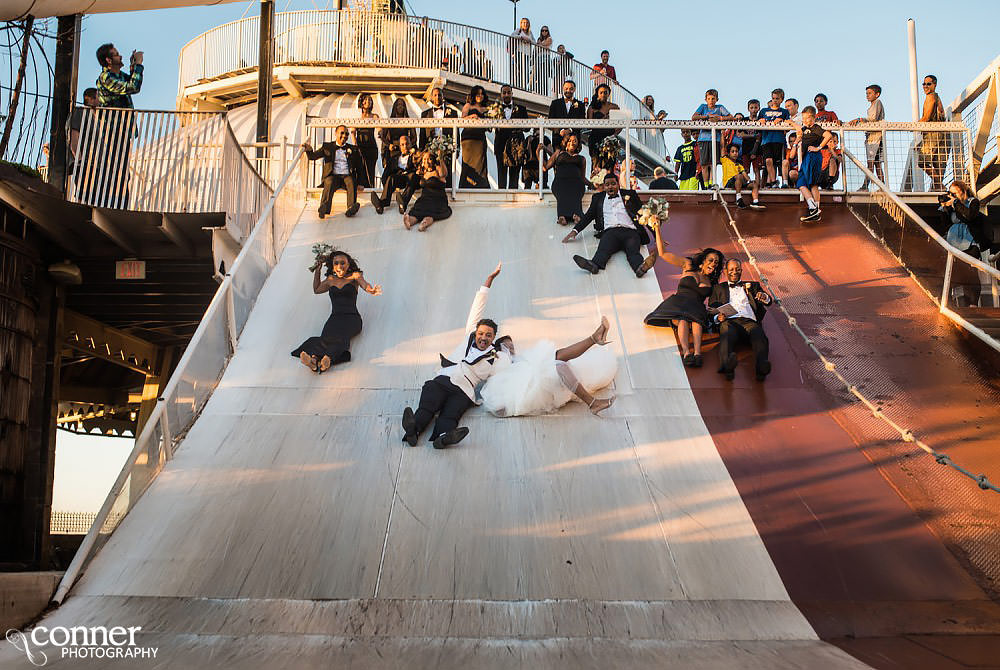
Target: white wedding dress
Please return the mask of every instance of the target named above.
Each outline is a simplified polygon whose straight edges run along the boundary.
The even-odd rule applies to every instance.
[[[562,383],[556,368],[555,353],[557,349],[553,341],[543,340],[523,352],[518,352],[511,362],[497,363],[503,365],[486,381],[481,390],[482,405],[494,415],[501,416],[536,415],[554,412],[577,396]],[[611,384],[617,372],[618,364],[616,356],[607,346],[593,346],[580,356],[567,362],[580,383],[591,394]]]

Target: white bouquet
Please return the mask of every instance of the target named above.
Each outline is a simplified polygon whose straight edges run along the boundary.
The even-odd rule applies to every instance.
[[[652,197],[639,209],[639,223],[654,230],[667,220],[669,216],[669,203],[663,200]]]
[[[439,135],[431,138],[427,145],[427,150],[437,157],[437,159],[443,162],[449,161],[455,150],[455,145],[451,135]]]
[[[311,250],[314,256],[314,262],[309,268],[310,273],[314,271],[326,262],[334,248],[330,243],[317,243],[311,246]]]

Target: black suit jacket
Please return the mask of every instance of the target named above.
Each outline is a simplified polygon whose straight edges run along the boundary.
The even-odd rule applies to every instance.
[[[565,99],[561,97],[554,100],[550,103],[549,116],[550,119],[586,119],[586,107],[584,103],[574,98],[570,109],[567,113]],[[580,136],[580,129],[569,128],[573,134]],[[557,129],[553,131],[554,137],[559,137],[561,129]]]
[[[335,152],[338,147],[337,143],[332,142],[325,142],[317,149],[305,152],[310,160],[314,160],[322,158],[324,162],[322,180],[334,175],[334,162]],[[350,174],[356,179],[358,174],[364,169],[360,150],[354,144],[346,143],[343,147],[347,153],[347,161]]]
[[[385,157],[385,166],[382,178],[383,182],[391,175],[401,171],[399,167],[398,161],[401,156],[401,152],[398,147],[390,151]],[[412,149],[407,158],[406,167],[403,171],[409,174],[415,174],[417,169],[417,165],[415,157],[415,151]]]
[[[513,137],[524,137],[524,129],[508,128],[498,128],[496,131],[494,147],[497,157],[502,156],[507,143]],[[510,119],[525,119],[529,118],[525,106],[514,103],[512,113]]]
[[[761,323],[766,313],[767,306],[771,303],[763,304],[755,298],[755,294],[762,291],[761,285],[755,281],[740,281],[739,283],[745,287],[750,286],[746,289],[751,307],[756,317],[757,322]],[[730,289],[728,281],[722,281],[714,286],[709,298],[708,306],[713,307],[719,307],[730,302]]]
[[[419,128],[418,147],[422,149],[426,148],[426,146],[430,136],[428,131],[434,129],[423,128]],[[458,114],[456,110],[444,103],[445,118],[458,118]],[[431,107],[421,113],[421,118],[433,118],[433,108]]]
[[[593,194],[590,206],[580,222],[573,227],[578,233],[583,231],[590,223],[594,222],[596,237],[600,238],[604,231],[604,213],[603,208],[607,194],[603,191]],[[634,222],[642,244],[650,244],[650,239],[645,227],[638,223],[639,211],[643,204],[635,190],[620,189],[619,193],[625,204],[625,208],[631,219]]]

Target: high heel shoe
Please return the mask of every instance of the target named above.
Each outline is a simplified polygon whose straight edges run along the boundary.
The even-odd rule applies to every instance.
[[[602,316],[601,324],[596,332],[590,336],[595,345],[605,346],[610,342],[607,338],[610,328],[610,323],[606,317]],[[596,335],[599,330],[600,336]]]
[[[592,414],[597,415],[601,412],[609,408],[614,404],[615,398],[614,396],[607,398],[594,398],[588,406]]]

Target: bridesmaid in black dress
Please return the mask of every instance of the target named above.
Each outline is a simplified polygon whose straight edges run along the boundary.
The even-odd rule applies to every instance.
[[[724,255],[714,248],[706,248],[694,257],[687,258],[665,251],[659,227],[655,231],[658,256],[667,262],[683,268],[683,274],[678,284],[677,291],[662,302],[655,310],[645,317],[644,322],[650,326],[676,327],[684,365],[690,367],[700,367],[704,364],[701,352],[702,337],[710,322],[705,302],[718,280],[724,266]],[[689,332],[693,343],[693,353],[688,341]]]
[[[544,166],[545,170],[555,168],[552,190],[557,202],[557,224],[579,223],[583,216],[582,200],[586,187],[584,176],[586,167],[586,160],[580,153],[580,139],[576,134],[566,136],[563,142],[564,147],[556,150]]]
[[[599,149],[602,142],[608,137],[618,135],[619,129],[594,128],[589,132],[588,147],[592,168],[595,173],[602,168],[610,171],[614,169],[614,161],[607,165],[599,156]],[[606,84],[600,84],[595,90],[595,97],[587,112],[587,119],[608,119],[611,111],[621,109],[617,104],[610,102],[611,88]]]
[[[487,149],[486,128],[463,128],[461,135],[461,155],[462,161],[460,177],[460,188],[489,188],[486,160]],[[471,88],[461,114],[462,118],[469,118],[482,119],[487,118],[486,111],[489,103],[485,89],[480,85],[476,85]]]
[[[378,157],[378,146],[375,137],[376,133],[375,128],[354,128],[355,142],[361,153],[364,170],[358,176],[359,186],[366,188],[373,188],[375,184],[375,170]],[[373,99],[370,93],[363,93],[358,97],[357,105],[361,112],[361,118],[370,119],[380,118],[377,114],[373,112]]]
[[[373,295],[382,295],[381,286],[368,284],[354,259],[346,252],[334,250],[324,262],[317,265],[313,279],[313,294],[328,293],[331,303],[331,314],[324,326],[320,336],[311,337],[290,353],[313,372],[322,373],[335,364],[350,361],[350,340],[362,331],[362,320],[356,306],[358,287]],[[325,279],[321,279],[321,273],[325,270]]]
[[[445,219],[451,216],[452,211],[449,205],[446,190],[447,166],[428,150],[420,155],[420,165],[419,169],[421,194],[407,213],[403,215],[403,224],[407,230],[419,223],[418,230],[422,232],[431,226],[435,221]]]

